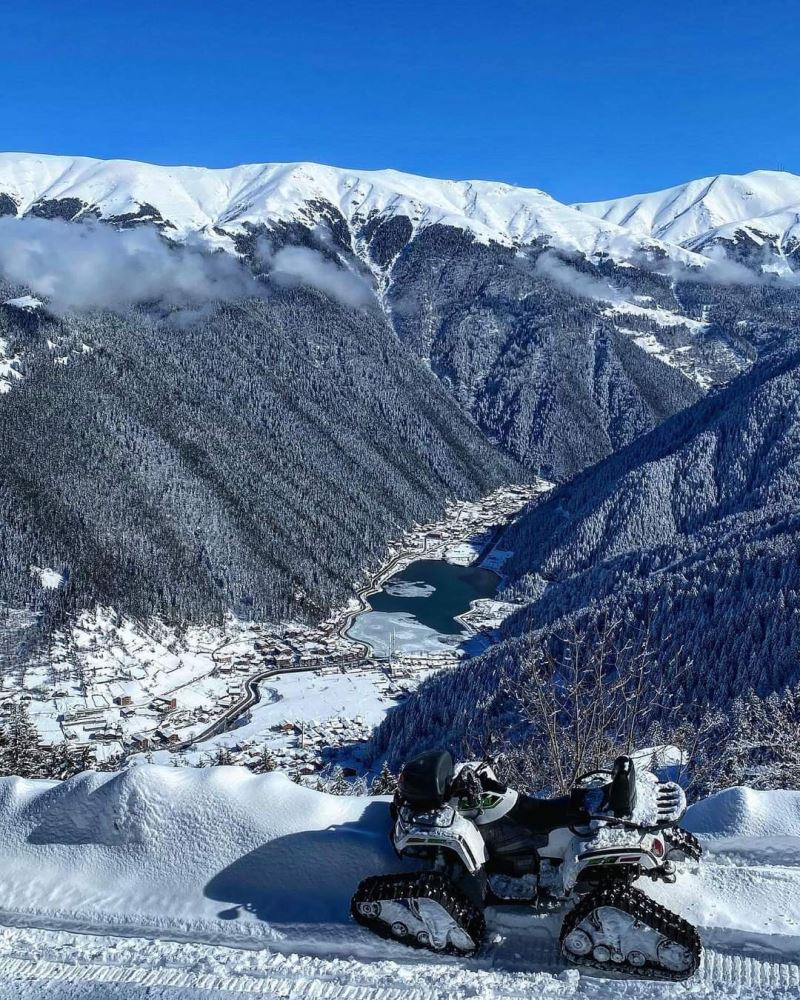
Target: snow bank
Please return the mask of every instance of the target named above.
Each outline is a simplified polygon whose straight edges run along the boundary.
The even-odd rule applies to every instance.
[[[0,778],[0,922],[140,936],[267,945],[281,951],[373,957],[389,947],[348,921],[349,899],[357,883],[369,874],[401,870],[388,841],[388,802],[384,799],[330,796],[297,786],[280,774],[258,776],[236,766],[200,769],[143,765],[115,774],[86,773],[64,783]],[[740,943],[795,955],[800,952],[800,864],[773,853],[777,845],[800,842],[800,793],[732,789],[692,808],[688,823],[713,849],[701,863],[682,865],[676,885],[639,884],[643,890],[697,925],[706,945]],[[512,952],[519,951],[513,916],[500,909],[489,916]],[[734,843],[747,854],[742,858],[721,851]]]
[[[774,838],[795,838],[800,853],[800,791],[759,791],[744,787],[734,787],[720,792],[692,806],[688,812],[684,825],[703,838],[714,840],[762,840]]]
[[[0,898],[4,909],[50,915],[71,914],[98,924],[110,923],[143,926],[213,924],[224,921],[227,935],[234,920],[244,933],[270,933],[272,923],[346,921],[349,898],[360,878],[377,871],[398,869],[387,839],[388,807],[383,799],[333,797],[297,786],[282,774],[254,775],[238,766],[201,769],[141,765],[119,773],[85,773],[63,783],[0,779]]]

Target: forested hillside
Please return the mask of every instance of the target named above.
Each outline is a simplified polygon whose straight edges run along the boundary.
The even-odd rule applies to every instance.
[[[473,496],[513,479],[538,474],[562,484],[595,467],[518,527],[513,570],[518,591],[537,599],[507,627],[522,633],[615,595],[627,608],[657,587],[692,623],[705,621],[693,589],[705,572],[728,581],[715,602],[737,602],[738,570],[686,568],[686,585],[662,568],[699,551],[725,565],[740,527],[709,500],[717,460],[687,459],[674,498],[648,477],[629,495],[614,485],[607,509],[571,509],[581,482],[595,499],[619,460],[638,470],[657,441],[690,440],[682,419],[707,419],[732,396],[713,392],[796,339],[800,292],[793,283],[693,253],[561,205],[542,192],[489,183],[436,181],[388,171],[360,175],[314,164],[260,165],[213,171],[9,153],[0,158],[0,273],[0,601],[16,608],[72,609],[103,601],[125,612],[194,621],[233,612],[252,617],[318,616],[344,596],[402,528],[439,512],[447,496]],[[786,673],[780,656],[758,683],[768,689]],[[693,514],[685,524],[674,513],[686,502]],[[780,544],[773,529],[757,551]],[[745,675],[728,672],[729,688]]]
[[[390,315],[397,332],[432,368],[489,435],[527,465],[556,480],[564,480],[619,449],[698,398],[712,385],[726,382],[775,345],[795,336],[800,296],[794,287],[702,282],[694,278],[677,282],[648,268],[593,262],[532,245],[521,252],[495,245],[485,246],[456,230],[433,225],[421,233],[398,255],[391,269]]]
[[[521,474],[455,406],[437,380],[398,342],[378,312],[348,309],[316,292],[289,289],[258,300],[215,306],[194,322],[177,328],[142,311],[79,314],[63,320],[0,305],[0,335],[22,359],[12,389],[0,397],[0,600],[15,605],[83,607],[97,601],[137,614],[159,613],[177,619],[206,619],[231,609],[246,616],[315,616],[349,594],[363,570],[382,556],[387,540],[412,523],[440,512],[447,496],[475,496]],[[45,591],[31,567],[50,567],[66,580],[60,587]]]
[[[683,669],[668,679],[671,695],[685,704],[684,716],[700,713],[705,703],[724,707],[751,688],[763,696],[797,681],[800,662],[800,500],[800,354],[773,356],[719,393],[682,412],[646,436],[553,492],[522,519],[509,534],[511,591],[528,602],[505,625],[503,642],[459,671],[430,680],[409,702],[390,713],[377,742],[400,760],[421,741],[442,740],[463,751],[471,734],[485,727],[502,732],[520,724],[508,695],[525,663],[544,639],[576,627],[588,634],[598,620],[621,620],[618,647],[635,640],[644,622],[662,670]]]

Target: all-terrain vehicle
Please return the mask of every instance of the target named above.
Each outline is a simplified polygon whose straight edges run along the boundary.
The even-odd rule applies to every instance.
[[[377,934],[439,953],[471,955],[480,947],[485,933],[484,907],[509,903],[566,910],[558,942],[564,958],[576,964],[653,979],[682,980],[692,976],[700,963],[701,945],[697,931],[684,919],[659,904],[633,884],[643,878],[675,883],[677,860],[701,858],[701,847],[693,835],[677,826],[686,809],[685,793],[677,783],[659,780],[650,770],[637,769],[631,757],[618,757],[612,769],[592,772],[579,778],[569,796],[549,800],[523,795],[501,783],[488,763],[464,763],[457,767],[447,752],[427,752],[410,761],[403,767],[392,807],[392,842],[399,857],[416,861],[420,870],[367,878],[358,886],[351,903],[352,918]]]

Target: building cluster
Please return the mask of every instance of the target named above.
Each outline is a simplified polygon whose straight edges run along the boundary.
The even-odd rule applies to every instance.
[[[317,627],[294,624],[286,626],[279,636],[256,641],[254,654],[258,659],[260,669],[323,666],[327,665],[342,666],[360,661],[364,655],[362,647],[333,631],[331,624],[325,623]]]

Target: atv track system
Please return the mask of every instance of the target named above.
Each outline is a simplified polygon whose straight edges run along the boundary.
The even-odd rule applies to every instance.
[[[565,918],[560,937],[561,952],[568,961],[581,965],[640,978],[677,981],[689,978],[698,970],[701,954],[701,942],[695,929],[685,920],[654,901],[638,889],[623,882],[615,882],[583,897]]]
[[[427,949],[440,954],[471,955],[479,948],[485,932],[485,921],[482,911],[445,876],[436,872],[369,877],[360,883],[351,901],[351,914],[355,921],[382,937],[390,938],[414,947]]]
[[[671,859],[698,861],[702,858],[703,851],[702,847],[695,836],[682,828],[676,826],[663,829],[661,833],[668,847],[667,857]]]

